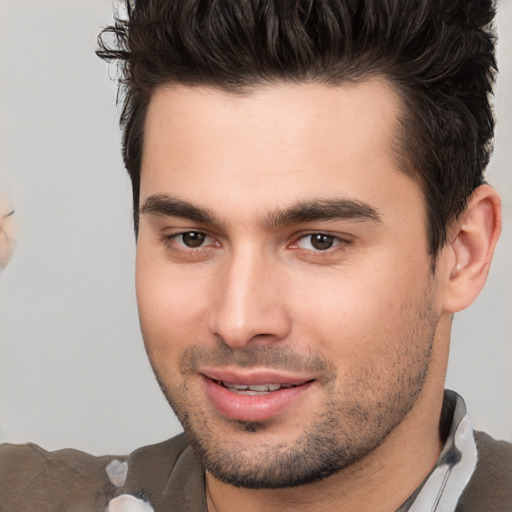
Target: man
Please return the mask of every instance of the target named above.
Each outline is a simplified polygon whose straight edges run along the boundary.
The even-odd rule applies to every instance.
[[[3,467],[23,467],[25,472],[0,470],[5,510],[90,510],[230,510],[463,511],[500,511],[512,508],[512,447],[480,433],[474,435],[461,398],[444,388],[452,315],[470,305],[483,287],[500,230],[500,197],[484,180],[494,125],[488,102],[495,70],[491,2],[370,0],[362,1],[141,1],[127,4],[128,16],[106,31],[116,35],[114,48],[101,41],[100,57],[120,62],[124,108],[122,116],[124,161],[132,179],[137,247],[137,295],[144,342],[157,378],[186,433],[159,445],[139,449],[127,458],[94,458],[71,450],[49,454],[36,448],[5,446]]]

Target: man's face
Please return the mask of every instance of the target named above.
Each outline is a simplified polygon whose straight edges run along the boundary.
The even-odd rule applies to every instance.
[[[158,379],[206,470],[223,481],[245,487],[283,487],[313,481],[333,473],[372,452],[413,408],[429,376],[429,364],[440,312],[437,285],[428,256],[424,198],[418,184],[399,170],[393,147],[399,104],[388,83],[376,80],[354,85],[274,85],[240,96],[212,89],[177,86],[159,90],[152,98],[147,119],[141,181],[141,212],[137,254],[137,289],[140,318],[147,351]]]

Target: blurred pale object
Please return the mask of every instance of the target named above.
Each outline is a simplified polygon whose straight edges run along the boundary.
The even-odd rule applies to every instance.
[[[8,263],[11,257],[15,242],[16,227],[14,209],[11,202],[6,195],[6,194],[0,191],[0,270],[2,270]]]

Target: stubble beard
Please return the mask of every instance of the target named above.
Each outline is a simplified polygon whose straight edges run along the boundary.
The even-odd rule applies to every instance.
[[[155,375],[165,396],[181,423],[196,456],[207,471],[218,480],[239,487],[254,489],[276,489],[298,486],[321,480],[346,468],[373,452],[404,419],[416,403],[427,379],[438,317],[434,312],[432,301],[428,295],[424,299],[421,309],[398,341],[387,340],[392,356],[379,363],[376,359],[350,373],[351,379],[344,378],[341,386],[333,364],[319,354],[303,356],[281,347],[253,347],[247,350],[234,350],[222,341],[215,350],[193,345],[184,350],[180,362],[180,385],[172,387],[164,383],[163,377],[152,362]],[[326,397],[320,411],[313,417],[304,418],[306,425],[302,434],[291,442],[273,442],[268,434],[272,427],[271,422],[232,422],[233,436],[222,436],[215,428],[190,383],[190,378],[200,363],[229,364],[244,367],[262,366],[292,370],[316,369],[323,377],[319,381]]]

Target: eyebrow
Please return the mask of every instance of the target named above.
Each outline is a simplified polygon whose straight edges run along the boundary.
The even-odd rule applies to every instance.
[[[278,227],[284,225],[291,225],[317,221],[334,220],[346,220],[382,222],[382,218],[377,209],[363,202],[355,200],[342,198],[343,199],[323,199],[301,202],[286,209],[269,215],[266,223],[271,227]]]
[[[377,209],[363,202],[350,199],[340,198],[342,199],[319,199],[301,202],[283,210],[279,210],[268,215],[264,221],[265,226],[274,229],[278,227],[317,221],[334,220],[346,220],[382,222],[382,217]],[[188,219],[203,224],[222,226],[224,224],[219,221],[211,211],[180,199],[174,198],[166,194],[156,194],[147,198],[140,210],[140,214],[150,214],[162,216],[178,217]]]
[[[185,218],[199,223],[208,224],[219,224],[212,212],[206,209],[194,205],[185,201],[171,197],[166,194],[158,194],[148,197],[139,211],[140,214],[151,214],[155,215]]]

